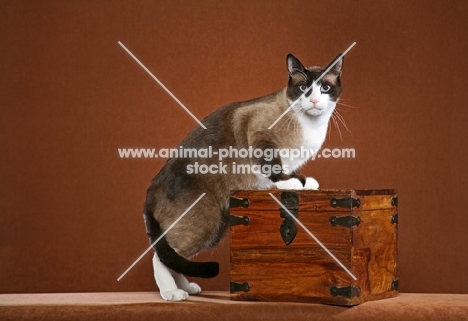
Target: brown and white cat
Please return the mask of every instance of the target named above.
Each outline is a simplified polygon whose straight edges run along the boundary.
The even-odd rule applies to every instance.
[[[188,170],[192,164],[221,166],[217,157],[177,157],[169,159],[149,187],[144,208],[144,215],[147,233],[151,243],[156,241],[203,192],[207,194],[154,246],[155,252],[153,259],[154,276],[162,297],[174,301],[185,300],[190,295],[202,292],[197,284],[188,282],[184,275],[207,278],[216,276],[220,270],[217,262],[192,262],[188,260],[201,251],[218,243],[229,223],[229,190],[278,188],[283,189],[318,189],[318,183],[312,178],[305,179],[297,170],[311,157],[298,157],[293,159],[276,154],[274,157],[242,158],[236,155],[223,159],[223,171],[198,175]],[[180,143],[179,148],[192,149],[248,149],[271,150],[304,148],[317,151],[325,140],[328,124],[342,91],[340,79],[343,62],[341,54],[330,65],[330,69],[319,81],[315,83],[328,68],[312,67],[307,69],[290,53],[287,58],[289,79],[287,87],[267,96],[243,102],[234,103],[221,108],[201,121],[207,129],[198,126]],[[278,164],[283,171],[238,174],[233,171],[233,164],[271,168]],[[293,104],[292,108],[270,129],[268,128]]]

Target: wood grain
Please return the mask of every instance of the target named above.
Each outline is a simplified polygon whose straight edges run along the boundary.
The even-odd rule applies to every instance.
[[[231,209],[231,215],[248,216],[250,220],[249,226],[239,225],[231,227],[231,282],[248,282],[251,289],[247,292],[237,292],[230,294],[233,300],[291,301],[304,302],[317,302],[330,304],[349,305],[395,296],[397,292],[392,287],[392,281],[396,279],[397,233],[397,225],[392,222],[392,216],[397,210],[390,200],[396,194],[396,190],[383,190],[297,191],[299,198],[298,218],[358,279],[354,280],[298,225],[298,232],[292,243],[286,246],[282,239],[279,229],[284,218],[280,217],[280,207],[268,193],[272,193],[281,201],[281,191],[271,191],[237,191],[232,193],[233,198],[249,198],[250,204],[248,208],[237,207]],[[360,217],[360,224],[354,227],[332,226],[329,221],[331,216],[351,216]],[[360,206],[355,208],[331,207],[330,198],[352,197],[360,199]],[[360,295],[352,298],[331,295],[330,290],[332,286],[343,287],[351,286],[360,288]]]

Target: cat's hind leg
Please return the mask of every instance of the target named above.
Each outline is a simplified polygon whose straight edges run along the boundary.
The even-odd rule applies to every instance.
[[[178,288],[183,290],[187,292],[188,294],[192,295],[196,295],[200,293],[201,293],[201,289],[199,285],[195,283],[191,282],[188,281],[185,276],[174,271],[170,271],[173,277]]]
[[[182,301],[187,299],[189,295],[185,290],[179,289],[173,276],[170,269],[163,264],[158,257],[157,253],[154,253],[153,260],[153,264],[154,274],[155,280],[160,291],[161,296],[164,300],[171,301]]]

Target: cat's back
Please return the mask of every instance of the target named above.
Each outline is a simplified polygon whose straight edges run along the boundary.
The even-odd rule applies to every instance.
[[[203,119],[202,122],[206,129],[199,126],[192,130],[179,145],[185,147],[199,148],[211,146],[213,147],[236,146],[236,140],[242,137],[250,126],[258,129],[267,128],[280,115],[284,108],[281,103],[284,90],[282,90],[269,95],[245,101],[234,102],[224,106],[214,112]]]

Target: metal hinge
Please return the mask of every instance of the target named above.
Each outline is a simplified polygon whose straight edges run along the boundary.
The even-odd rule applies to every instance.
[[[332,226],[342,226],[350,228],[354,226],[358,226],[361,222],[359,217],[351,216],[343,216],[341,217],[333,216],[331,217],[330,217],[329,221]]]
[[[338,207],[351,209],[355,207],[359,207],[360,205],[360,200],[359,198],[347,197],[345,198],[338,199],[336,198],[332,198],[330,201],[330,205],[334,208]]]
[[[247,226],[250,224],[250,218],[247,216],[242,216],[230,215],[230,226],[242,225]]]
[[[281,192],[281,203],[288,209],[289,214],[284,208],[280,207],[280,217],[284,218],[284,219],[280,227],[280,233],[285,244],[288,245],[293,241],[297,233],[297,228],[294,220],[289,213],[298,218],[299,200],[299,195],[294,192]]]
[[[247,208],[249,207],[250,203],[249,199],[246,198],[242,199],[231,197],[230,198],[230,208],[240,207]]]
[[[392,224],[398,224],[398,212],[396,212],[396,213],[392,215],[391,220]]]
[[[330,288],[330,294],[334,296],[343,296],[348,298],[352,298],[358,296],[360,296],[361,291],[360,287],[351,287],[353,286],[343,287],[339,288],[335,286],[334,286]]]
[[[246,292],[250,291],[250,286],[248,282],[239,283],[237,282],[232,282],[231,280],[230,285],[230,291],[231,293],[238,292],[243,291],[241,292]]]
[[[240,225],[244,225],[246,226],[250,224],[250,218],[247,216],[240,216],[230,215],[230,226]],[[241,199],[238,198],[230,197],[230,208],[240,207],[247,208],[249,207],[250,203],[249,199],[245,198]]]

